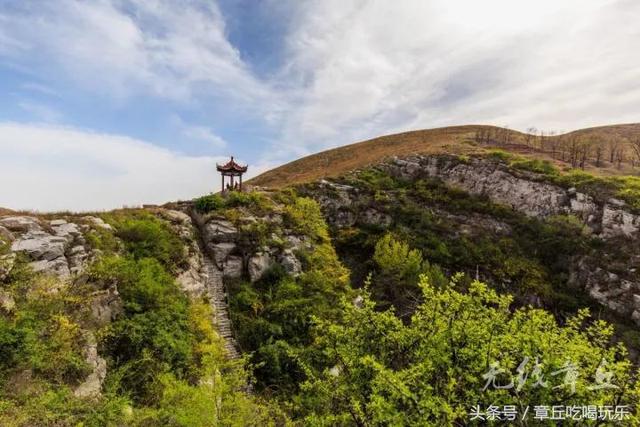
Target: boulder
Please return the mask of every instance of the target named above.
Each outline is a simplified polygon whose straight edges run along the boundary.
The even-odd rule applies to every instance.
[[[15,235],[14,237],[13,233],[3,226],[0,226],[0,244],[2,241],[11,243],[14,239],[15,241]]]
[[[99,327],[105,326],[118,317],[123,311],[122,301],[119,296],[118,290],[114,287],[94,294],[91,301],[90,306],[92,317]]]
[[[223,277],[233,279],[238,279],[242,277],[243,273],[243,261],[242,257],[238,256],[230,256],[225,262],[222,269],[223,273]]]
[[[110,225],[104,222],[101,218],[93,216],[86,216],[81,218],[82,219],[88,222],[94,226],[98,228],[101,228],[109,231],[113,231],[113,227]]]
[[[38,260],[53,260],[57,258],[64,257],[67,241],[65,238],[48,235],[34,235],[26,234],[12,243],[11,250],[14,252],[25,252],[31,259]]]
[[[210,244],[208,247],[212,254],[215,262],[218,268],[222,268],[224,263],[232,252],[236,249],[236,244],[231,242],[221,242],[223,243]]]
[[[272,261],[268,253],[259,252],[252,256],[249,260],[248,267],[248,271],[251,282],[254,282],[260,279],[264,274],[272,265]]]
[[[162,210],[161,215],[170,221],[176,223],[186,225],[191,225],[191,218],[185,213],[180,211],[174,210]]]
[[[279,261],[284,268],[287,273],[295,277],[299,275],[302,271],[302,265],[291,249],[285,249],[282,254]]]
[[[39,231],[43,230],[40,224],[36,218],[27,216],[17,216],[15,217],[7,217],[0,219],[0,225],[11,231],[18,232]]]
[[[213,219],[206,224],[203,228],[203,236],[206,243],[215,242],[213,243],[232,242],[238,237],[238,230],[230,221],[219,219]]]
[[[68,223],[64,220],[60,220],[65,222],[57,225],[52,224],[57,221],[51,221],[51,225],[54,231],[55,235],[66,238],[72,238],[77,237],[81,235],[81,233],[77,225],[73,223]]]

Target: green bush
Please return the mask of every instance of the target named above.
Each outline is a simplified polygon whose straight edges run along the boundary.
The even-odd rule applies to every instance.
[[[168,223],[148,213],[141,212],[133,214],[116,216],[112,221],[117,231],[117,236],[122,239],[128,253],[135,259],[153,258],[160,262],[171,271],[175,271],[185,260],[186,256],[184,244],[172,229]]]
[[[548,160],[532,159],[520,159],[511,161],[510,166],[517,169],[525,170],[541,174],[554,176],[559,174],[559,170]]]
[[[224,207],[225,204],[223,199],[220,195],[216,194],[209,195],[203,196],[195,200],[194,205],[196,210],[202,213],[206,213],[218,210]]]
[[[634,370],[623,347],[609,344],[614,328],[602,321],[589,322],[587,311],[582,311],[559,327],[551,313],[536,309],[511,310],[512,298],[507,295],[499,295],[480,282],[473,282],[466,293],[456,291],[457,284],[437,289],[424,278],[420,281],[423,303],[419,306],[409,322],[404,323],[391,312],[379,312],[370,298],[365,292],[363,307],[356,307],[348,301],[343,302],[344,319],[339,322],[318,320],[314,330],[315,342],[328,358],[322,369],[314,369],[313,362],[307,363],[308,379],[302,386],[304,393],[296,402],[306,425],[363,425],[378,426],[395,425],[418,426],[427,425],[448,426],[473,424],[469,415],[472,405],[481,405],[483,411],[490,405],[571,405],[611,405],[613,401],[636,409],[640,389],[634,377]],[[578,373],[574,390],[557,374],[568,362],[573,363]],[[617,388],[595,388],[601,368],[611,373],[611,384]],[[632,408],[625,425],[638,425],[638,416]],[[493,367],[500,374],[494,384],[488,374]],[[540,378],[549,386],[535,385]],[[509,384],[511,377],[512,387],[495,387]]]

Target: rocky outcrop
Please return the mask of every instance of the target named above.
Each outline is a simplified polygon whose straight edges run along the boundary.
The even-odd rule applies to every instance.
[[[24,253],[30,261],[31,268],[35,271],[67,278],[82,271],[91,255],[85,239],[82,230],[88,230],[89,226],[85,224],[81,225],[62,219],[47,221],[32,216],[13,216],[0,218],[0,231],[5,238],[11,242],[10,250],[14,253]],[[0,265],[0,276],[6,268]],[[1,265],[7,263],[0,261]]]
[[[578,218],[585,224],[587,231],[604,242],[604,246],[610,248],[623,247],[627,253],[636,254],[640,249],[637,244],[640,228],[640,216],[629,210],[624,201],[615,199],[599,199],[571,188],[566,188],[550,183],[546,177],[535,173],[513,169],[501,162],[481,157],[462,160],[454,156],[413,156],[405,158],[396,158],[375,167],[391,175],[409,181],[432,178],[438,179],[448,186],[460,189],[470,194],[485,196],[495,203],[505,205],[527,216],[542,219],[561,214],[569,214]],[[569,285],[585,292],[600,304],[618,314],[631,319],[640,325],[640,256],[634,255],[623,261],[603,248],[600,253],[574,260]],[[384,192],[374,195],[358,187],[330,181],[320,181],[313,189],[311,194],[320,204],[328,223],[338,229],[352,227],[388,227],[395,220],[383,203],[378,203],[375,197],[386,197]],[[454,214],[432,206],[426,207],[434,217],[443,218],[456,225],[454,233],[469,236],[503,235],[512,232],[509,225],[492,216],[473,213]]]
[[[97,349],[97,344],[93,334],[89,334],[87,338],[88,343],[85,349],[85,361],[92,370],[84,382],[79,385],[74,391],[74,396],[82,398],[94,398],[100,396],[103,383],[107,373],[107,367],[106,360],[99,356]]]
[[[441,179],[446,184],[463,190],[475,195],[485,195],[494,202],[504,204],[526,215],[541,218],[559,214],[572,214],[583,220],[592,232],[604,238],[618,236],[635,237],[640,229],[640,216],[630,212],[622,200],[610,199],[604,203],[598,203],[589,195],[579,192],[574,188],[564,188],[546,181],[544,176],[531,172],[515,170],[502,163],[483,158],[473,158],[463,162],[454,157],[440,156],[414,156],[408,158],[392,160],[381,167],[392,175],[411,180],[430,177]]]

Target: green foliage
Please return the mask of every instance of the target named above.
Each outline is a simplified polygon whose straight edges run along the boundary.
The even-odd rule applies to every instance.
[[[194,202],[194,206],[196,210],[202,213],[206,213],[218,210],[224,207],[224,199],[218,194],[210,194],[196,199]]]
[[[360,185],[363,185],[369,188],[384,190],[392,190],[402,188],[407,184],[399,180],[392,177],[383,171],[373,168],[369,168],[358,173],[355,182]]]
[[[157,403],[158,392],[156,378],[164,372],[171,372],[180,378],[195,377],[199,362],[194,353],[194,348],[199,344],[190,326],[189,304],[187,299],[160,263],[154,259],[146,258],[139,260],[116,257],[104,259],[93,267],[90,277],[96,281],[117,286],[124,304],[124,316],[102,330],[100,336],[100,346],[102,353],[108,356],[112,362],[110,375],[111,389],[118,394],[130,395],[135,402],[149,405]]]
[[[85,234],[87,242],[93,249],[97,249],[107,254],[116,253],[121,250],[120,243],[114,234],[110,231],[101,227],[94,227]]]
[[[559,174],[559,170],[548,160],[532,159],[519,158],[511,162],[510,166],[517,169],[525,170],[541,174],[552,176]]]
[[[185,261],[186,255],[183,243],[167,222],[145,212],[126,213],[110,217],[110,221],[117,230],[116,234],[124,243],[127,251],[134,259],[153,258],[173,272]]]
[[[237,337],[244,351],[253,352],[252,361],[256,367],[255,373],[259,390],[276,386],[278,395],[285,396],[290,394],[304,378],[294,355],[300,352],[315,352],[311,345],[309,330],[312,315],[322,318],[336,318],[339,314],[338,300],[348,292],[348,271],[341,265],[329,240],[327,228],[316,202],[310,199],[297,197],[292,191],[274,196],[280,203],[284,203],[284,225],[314,242],[313,249],[296,251],[296,255],[302,262],[304,271],[297,277],[289,276],[280,265],[276,264],[254,283],[240,282],[232,283],[230,287],[230,310]]]
[[[487,151],[487,156],[490,158],[500,161],[504,162],[508,162],[513,159],[513,154],[510,153],[506,151],[499,149],[494,149]]]
[[[316,343],[324,352],[328,363],[323,371],[307,366],[308,380],[302,385],[303,395],[299,400],[299,411],[305,415],[305,425],[435,425],[442,426],[465,425],[470,422],[468,412],[472,405],[553,405],[559,402],[565,405],[603,405],[626,404],[634,408],[638,403],[638,386],[632,383],[632,367],[622,346],[609,344],[613,328],[601,321],[587,322],[587,312],[583,311],[560,327],[549,313],[535,309],[510,310],[512,297],[499,295],[480,282],[474,282],[467,293],[456,292],[453,285],[439,289],[431,286],[424,277],[420,283],[423,301],[408,324],[403,324],[392,311],[378,312],[366,292],[362,309],[344,302],[345,318],[340,322],[317,320]],[[504,370],[495,383],[501,385],[509,383],[509,373],[515,378],[518,366],[526,359],[525,370],[530,376],[535,360],[539,360],[543,379],[558,388],[536,386],[532,376],[519,389],[487,387],[484,376],[494,365]],[[577,379],[575,393],[552,373],[561,369],[568,360],[574,363],[581,374]],[[619,388],[589,389],[603,360],[607,362],[606,369],[613,374],[613,384]],[[628,423],[634,424],[639,421],[634,414]]]
[[[321,242],[327,242],[329,238],[327,227],[318,204],[313,199],[301,197],[296,197],[291,203],[285,206],[285,219],[290,226],[297,232],[312,238]]]
[[[376,244],[373,259],[378,268],[377,273],[373,278],[373,287],[377,302],[388,302],[397,306],[402,305],[402,300],[414,296],[417,290],[416,284],[420,275],[425,274],[429,276],[433,282],[439,284],[445,282],[445,276],[437,266],[431,266],[429,262],[423,259],[422,253],[416,249],[411,249],[407,243],[397,240],[390,234],[385,234]]]
[[[269,199],[265,194],[258,192],[242,192],[232,191],[223,195],[217,194],[213,194],[201,197],[195,200],[194,205],[197,211],[201,213],[207,213],[215,211],[221,211],[225,209],[244,207],[256,212],[261,212],[265,213],[271,209],[273,205]]]

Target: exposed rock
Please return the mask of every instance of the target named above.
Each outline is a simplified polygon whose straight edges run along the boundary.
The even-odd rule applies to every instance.
[[[72,238],[77,237],[81,235],[81,233],[77,225],[73,223],[67,223],[66,221],[63,223],[58,225],[54,225],[52,220],[51,225],[55,234],[58,236],[66,238]]]
[[[209,245],[209,249],[213,255],[214,260],[219,269],[221,268],[228,257],[236,248],[236,244],[231,242],[221,242],[223,243],[211,244]]]
[[[2,242],[2,241],[11,243],[15,238],[15,237],[12,232],[3,226],[0,226],[0,242]]]
[[[107,367],[105,359],[99,356],[97,350],[97,345],[92,334],[89,338],[89,343],[85,349],[85,361],[92,369],[92,371],[83,383],[78,386],[74,391],[74,395],[81,398],[98,397],[101,395],[102,384],[107,375]]]
[[[12,312],[15,307],[15,301],[11,295],[7,292],[0,290],[0,308],[6,312],[8,313]]]
[[[114,287],[109,289],[95,293],[93,296],[90,304],[92,317],[98,326],[105,326],[117,318],[123,311],[122,301],[116,288]]]
[[[68,223],[67,222],[67,221],[63,219],[57,219],[49,222],[50,225],[55,227],[56,226],[60,226]]]
[[[299,275],[302,271],[302,264],[294,254],[292,250],[286,248],[282,253],[279,260],[280,263],[284,268],[287,273],[295,277]]]
[[[39,231],[43,230],[39,222],[36,218],[27,216],[17,216],[15,217],[7,217],[0,219],[0,225],[11,231],[18,232]]]
[[[260,279],[264,274],[272,265],[272,261],[268,253],[259,252],[252,256],[249,260],[248,267],[248,271],[251,282],[254,282]]]
[[[110,225],[104,222],[101,218],[93,216],[84,216],[86,217],[82,217],[82,219],[90,223],[94,226],[98,228],[101,228],[109,231],[113,231],[113,227]]]
[[[191,225],[191,219],[188,215],[183,212],[175,210],[161,210],[161,215],[170,221],[176,223],[186,225]]]
[[[238,237],[238,230],[230,221],[219,219],[213,219],[206,224],[203,229],[203,236],[207,244],[211,242],[217,243],[224,242],[232,242]]]
[[[364,307],[364,299],[360,294],[353,299],[353,304],[356,308],[360,309]]]
[[[29,264],[33,271],[36,272],[55,275],[61,278],[68,278],[71,274],[67,260],[63,256],[50,261],[48,260],[40,260],[32,262]]]
[[[242,257],[235,256],[228,257],[223,266],[223,277],[233,279],[241,278],[243,274],[243,261]]]
[[[311,249],[312,245],[308,238],[302,234],[302,236],[296,235],[285,235],[284,238],[290,248],[294,250]]]
[[[622,209],[620,205],[615,203],[611,203],[611,201],[616,199],[610,199],[604,206],[602,216],[602,236],[606,238],[621,235],[631,237],[635,235],[640,228],[640,217]]]
[[[375,225],[384,227],[388,227],[392,222],[391,216],[385,213],[379,211],[373,208],[369,208],[364,211],[358,219],[363,223],[369,225]]]

